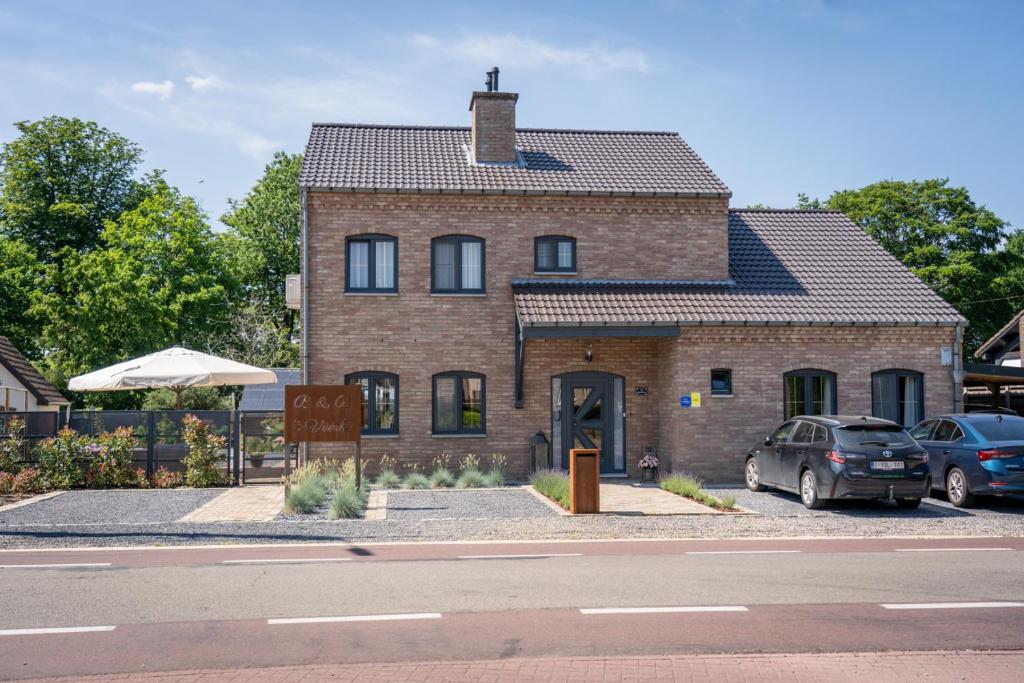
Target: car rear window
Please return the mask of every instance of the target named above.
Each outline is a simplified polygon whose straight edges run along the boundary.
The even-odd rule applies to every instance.
[[[1024,419],[1008,417],[1003,419],[996,418],[981,420],[971,420],[970,424],[986,439],[990,441],[1001,441],[1024,440]]]
[[[868,445],[883,447],[905,446],[914,444],[913,440],[905,430],[887,427],[870,427],[853,426],[835,429],[837,439],[842,446],[853,447]]]

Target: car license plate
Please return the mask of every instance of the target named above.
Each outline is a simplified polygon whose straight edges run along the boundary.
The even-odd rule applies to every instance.
[[[904,461],[872,461],[870,464],[870,468],[874,470],[904,470]]]

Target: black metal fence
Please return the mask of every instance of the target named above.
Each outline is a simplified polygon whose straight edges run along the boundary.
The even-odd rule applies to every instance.
[[[133,456],[133,467],[144,468],[149,475],[164,467],[171,471],[184,471],[183,460],[189,450],[183,439],[183,417],[191,414],[209,423],[212,433],[225,437],[225,446],[222,450],[222,466],[228,481],[237,484],[241,481],[279,481],[295,462],[295,452],[285,446],[283,436],[283,411],[266,411],[255,413],[242,413],[224,410],[178,410],[124,411],[105,410],[99,411],[43,412],[0,412],[0,438],[10,438],[10,420],[17,417],[26,423],[22,435],[25,442],[21,457],[22,465],[33,465],[36,461],[36,447],[41,441],[54,437],[66,425],[80,434],[92,437],[124,427],[130,427],[140,443]]]

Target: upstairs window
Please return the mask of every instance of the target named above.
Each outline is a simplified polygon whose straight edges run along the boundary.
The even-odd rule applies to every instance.
[[[836,385],[836,374],[828,371],[811,369],[804,369],[785,373],[784,378],[784,394],[785,420],[797,415],[833,415],[837,413]]]
[[[363,418],[362,431],[363,435],[398,435],[398,376],[390,373],[377,372],[352,373],[345,378],[346,384],[354,384],[362,387],[362,414]]]
[[[544,236],[535,238],[535,273],[576,273],[576,243],[575,238],[554,236]]]
[[[879,371],[872,375],[872,412],[874,416],[893,421],[907,428],[912,427],[923,419],[923,381],[921,373],[907,370],[894,370]]]
[[[465,236],[448,236],[433,239],[432,244],[432,293],[482,294],[485,290],[485,263],[484,240],[478,238]]]
[[[435,374],[433,382],[433,434],[485,434],[485,376],[476,373],[462,372]]]
[[[351,292],[382,293],[397,293],[397,239],[388,236],[369,235],[347,238],[347,262],[346,291]]]

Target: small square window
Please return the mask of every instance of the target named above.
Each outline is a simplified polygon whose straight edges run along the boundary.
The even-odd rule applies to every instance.
[[[732,382],[731,369],[713,369],[711,372],[711,395],[724,396],[732,395]]]
[[[575,239],[570,237],[543,236],[535,238],[535,262],[534,267],[536,273],[574,273],[576,269]]]

